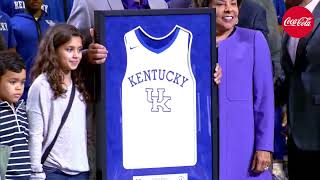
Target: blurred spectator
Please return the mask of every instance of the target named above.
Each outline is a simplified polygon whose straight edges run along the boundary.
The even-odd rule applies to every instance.
[[[266,38],[267,39],[271,54],[273,66],[273,72],[274,80],[278,78],[280,75],[282,70],[281,69],[280,61],[281,47],[281,35],[279,29],[278,30],[277,15],[274,6],[271,0],[244,0],[244,4],[247,1],[252,1],[256,3],[261,6],[265,10],[266,14],[266,19],[268,32]]]
[[[238,26],[261,31],[265,37],[267,39],[269,31],[268,28],[266,18],[266,10],[262,7],[256,3],[251,0],[243,0],[240,7],[239,18]]]
[[[301,3],[301,0],[283,0],[285,1],[286,9],[288,9],[292,7],[297,6]]]
[[[73,5],[73,1],[75,0],[44,0],[44,2],[42,2],[48,6],[48,10],[47,12],[50,19],[56,22],[67,22],[67,20],[69,17]]]
[[[0,9],[5,12],[5,13],[11,17],[13,17],[15,14],[22,13],[25,11],[25,4],[24,0],[1,0],[0,3]]]
[[[280,26],[282,23],[282,18],[286,10],[286,8],[284,0],[273,0],[273,4],[274,4],[277,15],[278,23]]]
[[[190,6],[191,0],[171,0],[167,1],[163,0],[97,0],[93,1],[85,0],[76,0],[73,6],[69,17],[67,23],[75,26],[81,30],[87,32],[84,34],[89,34],[89,28],[94,27],[94,10],[113,10],[134,9],[150,9],[148,8],[154,9],[175,8],[182,8]]]
[[[67,23],[75,26],[82,31],[88,36],[86,37],[90,37],[89,32],[89,28],[93,27],[94,25],[94,10],[123,10],[124,8],[122,4],[121,0],[93,0],[95,1],[87,0],[75,0],[69,17]]]
[[[26,8],[26,13],[20,13],[14,16],[11,20],[13,30],[14,34],[17,44],[16,48],[17,52],[21,55],[24,60],[26,64],[27,75],[27,79],[23,98],[26,98],[28,88],[30,87],[29,75],[28,75],[32,65],[33,61],[38,49],[38,45],[41,39],[41,38],[49,27],[49,26],[54,24],[53,21],[49,20],[45,12],[41,11],[42,0],[25,0]]]
[[[25,1],[26,0],[1,0],[0,3],[0,10],[4,11],[5,13],[11,17],[12,17],[16,14],[20,13],[24,13],[26,8]],[[42,7],[41,7],[43,11],[48,12],[48,5],[44,4],[43,3]],[[53,0],[46,0],[49,1],[55,1]]]
[[[70,14],[74,0],[43,0],[43,4],[41,7],[42,10],[47,13],[47,15],[50,19],[55,21],[58,22],[66,22]],[[1,0],[0,3],[0,10],[2,10],[6,13],[11,17],[12,17],[16,14],[20,13],[24,13],[26,8],[25,1],[23,0]]]
[[[16,47],[16,43],[15,38],[13,32],[12,26],[10,21],[10,17],[7,14],[0,10],[0,34],[2,34],[5,47],[9,49],[14,49]]]

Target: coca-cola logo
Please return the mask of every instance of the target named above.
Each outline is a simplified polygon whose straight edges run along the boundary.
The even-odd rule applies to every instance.
[[[297,6],[289,9],[285,14],[282,21],[282,26],[285,32],[287,32],[290,36],[298,38],[301,38],[307,36],[312,30],[314,23],[314,19],[312,13],[307,9],[303,7]]]
[[[311,22],[312,18],[308,17],[303,17],[299,19],[294,19],[290,17],[288,17],[288,18],[284,20],[284,24],[282,25],[287,26],[311,26]]]

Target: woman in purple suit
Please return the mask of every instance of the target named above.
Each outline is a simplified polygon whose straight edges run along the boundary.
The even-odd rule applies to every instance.
[[[220,144],[220,170],[219,172],[220,180],[272,180],[270,168],[273,148],[274,116],[274,102],[272,72],[270,52],[268,45],[262,33],[258,31],[237,27],[239,7],[240,1],[234,0],[210,0],[212,1],[201,5],[216,8],[216,43],[218,55],[218,61],[222,70],[222,78],[219,87],[219,114],[220,118],[219,122]]]

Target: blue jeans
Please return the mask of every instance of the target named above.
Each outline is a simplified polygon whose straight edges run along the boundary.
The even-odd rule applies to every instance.
[[[85,172],[75,175],[70,175],[66,174],[60,170],[58,169],[44,166],[43,168],[46,175],[46,180],[88,180],[89,178],[89,172]]]

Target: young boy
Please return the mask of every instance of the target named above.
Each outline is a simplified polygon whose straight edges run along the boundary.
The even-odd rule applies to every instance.
[[[10,155],[6,173],[6,179],[23,180],[28,180],[30,175],[31,170],[30,163],[30,157],[28,147],[28,138],[29,134],[27,117],[23,100],[19,100],[23,93],[26,76],[26,68],[24,63],[20,56],[16,53],[8,51],[2,51],[0,54],[0,145],[10,146],[12,150]]]

